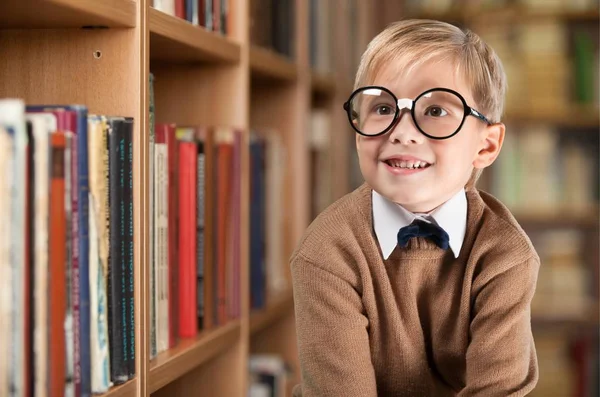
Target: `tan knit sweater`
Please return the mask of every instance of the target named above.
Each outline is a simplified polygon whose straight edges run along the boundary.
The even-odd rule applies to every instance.
[[[466,190],[468,204],[467,229],[460,255],[455,259],[451,251],[445,251],[422,237],[412,239],[406,248],[396,247],[389,259],[384,261],[372,227],[371,188],[365,184],[329,207],[311,224],[291,258],[299,355],[302,383],[295,388],[294,395],[307,397],[318,396],[522,396],[531,391],[537,383],[538,367],[530,319],[530,303],[534,293],[539,267],[539,258],[526,235],[505,207],[489,194],[473,189]]]

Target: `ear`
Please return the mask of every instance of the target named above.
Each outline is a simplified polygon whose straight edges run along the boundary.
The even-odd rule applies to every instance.
[[[487,126],[482,133],[482,138],[479,145],[478,152],[473,162],[473,167],[480,169],[490,166],[497,158],[500,152],[504,138],[505,132],[505,125],[502,123],[498,123]]]

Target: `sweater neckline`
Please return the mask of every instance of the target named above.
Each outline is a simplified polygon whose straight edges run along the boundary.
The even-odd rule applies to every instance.
[[[438,260],[444,257],[448,254],[454,259],[451,251],[441,249],[433,242],[423,237],[418,237],[410,240],[405,248],[396,246],[387,261],[401,259]],[[482,200],[476,188],[465,188],[465,192],[467,197],[467,227],[462,247],[459,255],[456,260],[465,260],[474,242],[476,233],[477,225],[480,223],[484,205]],[[375,246],[381,258],[385,262],[383,255],[377,242],[373,225],[372,204],[372,188],[365,182],[358,190],[357,204],[359,210],[368,226],[371,233],[372,242]]]

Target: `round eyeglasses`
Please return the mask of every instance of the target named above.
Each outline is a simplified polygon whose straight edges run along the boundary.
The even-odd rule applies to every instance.
[[[488,124],[492,124],[484,115],[467,105],[466,101],[458,92],[445,88],[433,88],[422,93],[413,100],[407,98],[399,99],[388,89],[378,86],[366,86],[355,90],[344,104],[350,123],[354,130],[364,136],[376,136],[381,135],[391,130],[396,123],[403,109],[409,109],[415,125],[421,133],[432,139],[446,139],[455,135],[461,128],[467,116],[474,116]]]

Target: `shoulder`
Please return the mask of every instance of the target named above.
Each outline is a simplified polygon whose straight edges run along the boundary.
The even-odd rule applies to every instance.
[[[467,194],[468,204],[477,207],[479,215],[474,219],[468,221],[468,227],[471,227],[474,239],[472,251],[475,255],[483,270],[488,270],[494,274],[505,271],[516,265],[527,263],[535,267],[539,266],[540,259],[529,237],[508,208],[498,199],[491,194],[477,189],[468,189]]]
[[[328,270],[336,263],[349,262],[343,259],[350,259],[355,255],[359,255],[361,251],[361,245],[372,236],[370,224],[371,198],[371,189],[366,183],[335,201],[316,217],[307,228],[297,245],[290,258],[290,262],[293,266],[296,261],[308,262]]]

